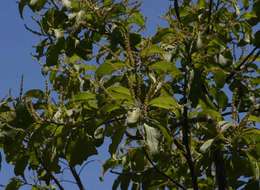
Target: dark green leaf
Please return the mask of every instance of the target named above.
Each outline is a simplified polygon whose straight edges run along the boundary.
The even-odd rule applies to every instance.
[[[73,141],[69,144],[69,149],[67,153],[67,159],[72,166],[79,165],[80,165],[85,161],[91,156],[97,154],[97,151],[93,143],[86,137],[79,137]]]
[[[122,62],[112,62],[108,61],[99,66],[97,70],[96,71],[96,75],[99,77],[101,77],[105,75],[109,75],[116,71],[118,71],[124,68],[125,66],[126,65]]]
[[[27,91],[24,96],[26,97],[35,98],[41,99],[45,97],[45,94],[42,90],[38,89],[34,89]]]
[[[22,176],[24,175],[24,171],[26,167],[28,162],[28,157],[26,156],[24,156],[19,159],[18,160],[15,165],[14,171],[15,175],[22,175]]]
[[[19,189],[22,185],[22,181],[18,178],[12,178],[8,185],[7,185],[5,190],[19,190]]]
[[[116,152],[119,145],[123,138],[126,128],[125,126],[117,126],[116,134],[115,132],[112,137],[110,138],[112,138],[112,142],[109,147],[109,151],[111,155],[111,156],[115,155]]]
[[[24,8],[27,4],[28,2],[28,0],[20,0],[18,5],[19,9],[20,17],[23,18],[23,12]]]

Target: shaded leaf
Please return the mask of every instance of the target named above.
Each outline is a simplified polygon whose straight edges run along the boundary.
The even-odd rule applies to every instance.
[[[5,190],[19,190],[19,189],[22,185],[22,181],[18,178],[12,178],[8,185],[7,185]]]

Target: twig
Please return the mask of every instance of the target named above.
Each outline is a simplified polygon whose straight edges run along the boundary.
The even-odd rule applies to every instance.
[[[254,53],[258,48],[259,47],[255,47],[245,58],[235,69],[233,72],[232,71],[228,77],[227,75],[226,82],[227,82],[236,74],[238,70],[240,70],[243,65],[246,64],[246,63],[248,60]],[[257,58],[258,55],[259,57],[260,51],[256,54],[255,59]]]
[[[25,24],[24,25],[25,29],[34,34],[40,36],[46,36],[46,35],[34,30],[30,28]]]
[[[209,5],[208,19],[208,22],[207,33],[209,33],[210,29],[211,17],[212,13],[213,1],[214,0],[210,0]]]
[[[24,80],[24,75],[21,76],[20,87],[19,99],[21,102],[23,94]]]

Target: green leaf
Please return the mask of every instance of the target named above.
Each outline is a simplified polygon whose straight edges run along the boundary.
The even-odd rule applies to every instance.
[[[218,91],[220,92],[217,92],[216,99],[220,108],[225,108],[227,106],[228,102],[228,98],[226,94],[222,91]]]
[[[75,101],[85,101],[94,100],[96,99],[96,95],[90,92],[81,92],[79,93],[74,96],[73,96],[72,100]]]
[[[224,87],[226,80],[226,76],[225,72],[222,71],[224,70],[218,70],[220,69],[214,71],[214,79],[217,86],[217,88],[221,89],[222,88]]]
[[[210,116],[210,117],[215,119],[213,120],[221,121],[222,119],[222,117],[220,113],[214,109],[213,110],[212,106],[206,103],[202,100],[200,98],[199,102],[199,106],[200,105],[203,111],[200,113],[205,116],[206,115]]]
[[[174,76],[182,74],[181,73],[181,71],[176,68],[176,67],[173,63],[165,61],[158,61],[160,62],[156,62],[150,65],[149,67],[155,71],[160,71],[166,73],[172,73]]]
[[[226,121],[222,121],[218,122],[218,125],[220,129],[220,132],[224,132],[228,129],[233,126],[232,122]]]
[[[161,55],[161,56],[165,53],[164,50],[157,45],[151,45],[153,46],[149,46],[142,50],[144,51],[141,52],[141,56],[144,57],[148,57],[156,55]]]
[[[24,96],[26,97],[35,98],[41,99],[45,97],[45,94],[42,90],[38,89],[34,89],[27,91]]]
[[[202,9],[206,7],[206,1],[204,0],[198,0],[198,4],[200,9]]]
[[[132,14],[128,21],[131,23],[134,23],[141,27],[143,27],[145,24],[145,20],[143,16],[140,12],[136,12]]]
[[[159,129],[159,130],[164,137],[168,143],[169,146],[173,145],[172,144],[173,139],[172,136],[171,132],[168,130],[166,126],[163,126],[161,122],[160,121],[160,120],[150,119],[151,122],[149,124],[154,127]]]
[[[150,126],[145,123],[144,123],[143,127],[145,132],[145,142],[148,148],[150,153],[153,154],[158,153],[159,141],[160,134],[158,130],[155,128]]]
[[[104,7],[105,6],[110,6],[112,2],[112,0],[103,0]]]
[[[30,8],[34,11],[40,11],[44,6],[47,0],[30,0],[29,3]]]
[[[97,154],[97,151],[94,145],[88,138],[88,137],[81,136],[76,139],[70,142],[66,156],[68,161],[72,166],[79,165],[80,165],[85,161],[91,156]]]
[[[247,154],[247,158],[248,157],[251,168],[254,175],[254,179],[258,181],[259,181],[260,177],[260,171],[259,166],[257,160],[253,157],[251,155]]]
[[[260,30],[256,32],[254,38],[254,45],[259,48],[260,48]],[[260,7],[260,6],[259,5],[259,7]]]
[[[155,35],[154,37],[153,35],[152,41],[154,44],[157,43],[161,42],[164,38],[165,40],[165,36],[169,35],[173,35],[174,33],[173,34],[173,29],[171,28],[159,28],[156,34]]]
[[[112,86],[108,88],[107,89],[107,90],[111,95],[114,99],[119,100],[127,100],[127,101],[132,103],[133,99],[132,101],[132,97],[129,89],[125,87],[117,85],[116,86]]]
[[[259,124],[260,120],[260,117],[259,116],[251,115],[250,115],[248,119],[250,121],[258,122]]]
[[[249,0],[242,0],[243,4],[246,9],[249,7]]]
[[[53,66],[58,64],[59,62],[59,56],[61,51],[64,47],[64,39],[62,38],[60,38],[56,44],[52,45],[49,46],[46,53],[46,65],[49,66]]]
[[[142,38],[142,36],[140,34],[136,33],[130,33],[130,45],[132,49],[135,49],[135,45],[136,46],[141,42]]]
[[[109,152],[111,156],[114,156],[119,145],[123,138],[126,128],[125,126],[116,126],[117,128],[116,133],[113,134],[111,138],[112,138],[112,142],[109,146]]]
[[[27,5],[28,1],[29,0],[20,0],[18,5],[20,16],[22,19],[23,17],[23,11],[25,6]]]
[[[244,190],[255,190],[260,188],[259,181],[252,179],[250,179],[246,184],[244,188]]]
[[[116,160],[112,158],[111,158],[107,160],[106,161],[103,165],[102,167],[103,169],[102,174],[104,177],[104,175],[109,169],[113,169],[114,167],[118,165],[118,160]]]
[[[119,61],[115,62],[107,61],[105,62],[99,66],[97,70],[96,71],[96,75],[99,77],[101,77],[105,75],[109,75],[116,71],[118,71],[124,68],[125,66],[126,65],[122,62]]]
[[[14,171],[15,175],[22,175],[22,176],[24,175],[24,171],[26,167],[28,162],[28,157],[26,156],[24,156],[19,159],[18,160],[15,165]]]
[[[22,181],[18,178],[12,178],[8,185],[7,185],[5,190],[19,190],[19,189],[22,185]]]
[[[150,106],[157,107],[165,109],[173,110],[175,109],[179,109],[180,107],[180,105],[178,103],[173,97],[164,95],[165,96],[162,96],[152,99],[149,103]]]
[[[201,147],[200,146],[200,151],[204,153],[208,150],[214,141],[214,139],[210,139],[206,141],[205,141]]]

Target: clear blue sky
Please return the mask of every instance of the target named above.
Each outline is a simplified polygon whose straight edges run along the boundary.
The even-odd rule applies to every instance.
[[[28,13],[25,20],[22,20],[19,16],[16,0],[1,0],[0,13],[0,22],[1,26],[0,33],[0,62],[1,66],[0,73],[0,98],[1,98],[8,94],[10,88],[12,91],[13,95],[17,95],[19,91],[19,85],[22,73],[24,76],[24,90],[32,88],[43,88],[44,86],[43,78],[41,75],[39,64],[34,60],[33,60],[31,55],[34,51],[32,47],[34,45],[38,42],[39,38],[25,30],[24,23],[31,25]],[[82,176],[84,182],[86,180],[87,188],[93,190],[106,190],[110,189],[113,181],[113,175],[107,175],[103,183],[100,183],[99,178],[101,171],[101,165],[99,162],[95,162],[88,165],[85,170],[86,175]],[[154,33],[156,26],[163,23],[159,17],[166,8],[169,3],[169,0],[143,0],[143,8],[144,13],[148,18],[148,26],[149,30],[148,33]],[[0,184],[6,184],[13,173],[12,168],[5,163],[3,163],[0,173]],[[104,158],[107,157],[106,149],[102,148],[100,151],[100,156],[95,158],[104,161]],[[68,186],[66,189],[76,189]]]

